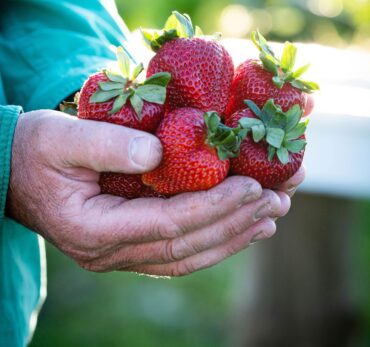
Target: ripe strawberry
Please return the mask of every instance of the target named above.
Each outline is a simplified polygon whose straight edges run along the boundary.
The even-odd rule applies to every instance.
[[[236,68],[232,84],[230,96],[226,111],[226,117],[230,117],[235,112],[245,107],[244,100],[248,99],[254,102],[258,107],[262,108],[271,97],[276,104],[282,107],[283,111],[290,109],[293,105],[297,105],[304,110],[307,102],[307,93],[311,93],[320,88],[315,82],[307,82],[298,78],[309,69],[309,64],[293,71],[296,58],[296,48],[293,44],[286,42],[281,59],[277,58],[272,50],[268,45],[266,40],[258,31],[252,33],[252,41],[256,45],[260,52],[260,61],[253,59],[249,59],[242,63]]]
[[[129,59],[124,52],[122,48],[118,48],[117,53],[119,73],[111,70],[104,70],[89,77],[83,86],[78,98],[78,111],[77,116],[80,118],[113,123],[153,133],[155,132],[164,114],[164,103],[166,95],[166,86],[170,78],[170,74],[166,72],[155,74],[142,83],[135,81],[143,69],[142,63],[132,69]],[[130,175],[115,173],[102,173],[99,182],[102,192],[119,196],[130,199],[141,197],[156,197],[161,196],[142,183],[140,175]]]
[[[142,181],[161,194],[170,195],[186,192],[209,189],[224,180],[229,170],[229,158],[237,156],[239,152],[239,147],[242,140],[246,135],[247,131],[239,127],[232,129],[221,123],[216,112],[205,112],[192,108],[181,108],[167,114],[161,123],[156,134],[163,144],[163,159],[159,167],[151,172],[142,175]]]
[[[245,101],[249,108],[237,112],[227,119],[226,124],[230,126],[235,126],[239,124],[244,129],[250,131],[240,147],[240,156],[236,158],[231,159],[231,174],[250,176],[260,182],[263,187],[268,188],[274,188],[289,179],[300,167],[303,159],[306,143],[304,134],[307,126],[308,121],[300,122],[302,115],[302,111],[298,105],[294,105],[286,113],[270,99],[265,105],[261,111],[255,103],[249,100]]]
[[[218,43],[214,37],[204,37],[198,26],[194,29],[190,18],[187,14],[182,15],[175,11],[168,19],[162,32],[150,33],[146,31],[142,31],[145,40],[156,53],[149,63],[147,77],[159,72],[168,71],[172,76],[167,88],[166,111],[170,111],[182,107],[190,107],[197,108],[203,111],[215,111],[220,114],[224,113],[229,95],[234,72],[232,58],[223,46]]]
[[[129,199],[133,199],[141,197],[165,197],[160,194],[156,192],[152,189],[142,183],[141,175],[128,175],[117,173],[102,173],[100,176],[99,184],[101,188],[101,194],[107,194],[118,195],[125,198]]]
[[[143,70],[143,66],[141,63],[132,70],[129,59],[121,47],[117,51],[118,64],[120,68],[120,73],[110,70],[104,70],[90,76],[84,84],[79,95],[78,102],[78,118],[109,122],[149,132],[154,133],[160,122],[163,116],[164,110],[164,104],[166,96],[166,86],[170,78],[170,74],[165,72],[154,75],[143,83],[139,83],[135,80]]]

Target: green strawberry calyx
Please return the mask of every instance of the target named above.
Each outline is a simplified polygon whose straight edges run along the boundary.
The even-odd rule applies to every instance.
[[[191,19],[188,14],[181,14],[174,10],[167,20],[162,30],[157,30],[151,31],[141,28],[141,31],[144,41],[149,48],[156,52],[162,47],[165,43],[178,38],[183,38],[206,37],[200,27],[196,26],[194,27]],[[221,37],[221,33],[216,33],[208,38],[217,40]]]
[[[306,93],[312,93],[320,89],[319,85],[315,82],[303,80],[299,78],[309,69],[310,65],[309,63],[293,71],[296,60],[297,50],[296,46],[289,42],[285,43],[281,59],[277,58],[275,54],[262,34],[258,30],[252,32],[251,39],[260,52],[259,57],[265,69],[271,72],[273,75],[272,82],[280,89],[288,82],[294,87]]]
[[[273,99],[269,99],[262,110],[251,100],[245,100],[245,103],[257,118],[242,117],[239,121],[241,128],[251,132],[253,141],[257,143],[263,140],[268,144],[268,160],[272,161],[275,155],[276,155],[280,162],[285,165],[289,162],[289,153],[297,153],[304,149],[307,143],[302,137],[305,133],[309,120],[301,121],[303,112],[299,105],[292,106],[287,112],[283,112],[281,108],[275,104]]]
[[[99,88],[90,98],[90,103],[103,103],[115,99],[112,108],[108,113],[112,115],[120,111],[123,106],[129,101],[135,112],[139,121],[142,119],[142,111],[145,101],[163,105],[166,98],[166,88],[171,78],[171,74],[167,72],[160,72],[153,75],[140,84],[136,79],[144,69],[142,62],[136,66],[132,66],[130,59],[124,51],[122,47],[118,47],[116,55],[117,56],[119,71],[105,69],[103,72],[109,80],[102,82],[98,82]]]
[[[240,146],[242,141],[246,138],[249,129],[245,129],[240,126],[233,128],[227,126],[222,123],[220,118],[216,112],[211,111],[209,112],[205,112],[203,116],[208,132],[207,136],[206,143],[217,150],[218,156],[220,160],[225,160],[229,158],[234,158],[240,155]]]

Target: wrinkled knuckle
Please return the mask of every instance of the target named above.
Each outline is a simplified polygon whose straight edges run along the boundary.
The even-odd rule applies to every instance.
[[[245,246],[238,243],[234,243],[234,242],[232,243],[226,247],[226,256],[228,257],[233,255],[237,253],[243,249],[245,248]]]
[[[229,185],[225,185],[223,186],[218,188],[214,190],[209,190],[203,193],[203,199],[207,205],[209,205],[214,206],[219,204],[226,198],[230,197],[232,194],[232,190],[230,186]]]
[[[223,233],[226,238],[226,239],[230,239],[234,237],[239,234],[242,230],[241,225],[239,225],[236,221],[232,221],[234,222],[227,223],[223,230]]]
[[[161,219],[161,222],[159,222],[159,217],[155,227],[158,233],[162,239],[175,238],[180,236],[187,232],[186,228],[182,227],[177,221],[177,215],[186,213],[186,211],[182,211],[178,209],[178,205],[165,200],[166,201],[162,201],[161,214],[164,218]]]
[[[195,267],[194,266],[191,262],[185,261],[181,261],[183,262],[179,262],[177,266],[173,267],[172,271],[171,276],[176,277],[180,277],[188,275],[196,271]]]
[[[166,263],[169,262],[169,263],[174,262],[178,260],[174,252],[174,244],[173,240],[166,240],[164,243],[163,249],[161,253],[161,260]]]
[[[106,272],[106,269],[102,266],[92,261],[82,261],[78,262],[79,266],[85,270],[90,272],[101,273]]]

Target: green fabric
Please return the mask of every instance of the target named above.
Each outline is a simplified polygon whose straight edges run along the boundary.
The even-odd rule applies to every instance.
[[[0,126],[0,195],[1,199],[0,218],[0,347],[21,347],[26,345],[36,322],[37,312],[45,294],[43,268],[43,243],[36,234],[4,216],[4,207],[8,186],[12,138],[20,107],[6,105],[19,105],[26,111],[41,109],[55,109],[61,101],[79,89],[88,75],[106,66],[115,58],[113,46],[121,45],[126,49],[127,53],[131,52],[127,29],[119,17],[113,1],[109,0],[82,0],[78,1],[42,0],[7,0],[0,3],[0,106]]]

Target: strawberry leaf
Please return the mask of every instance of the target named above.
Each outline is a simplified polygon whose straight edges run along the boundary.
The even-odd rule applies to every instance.
[[[273,82],[276,87],[280,89],[282,88],[285,82],[286,81],[279,76],[274,76],[272,79]]]
[[[289,154],[288,150],[284,147],[281,147],[277,149],[276,153],[281,163],[285,165],[286,164],[289,162]]]
[[[268,160],[271,161],[272,161],[273,158],[276,153],[276,148],[272,146],[268,146]]]
[[[139,121],[143,120],[142,119],[142,110],[144,105],[144,101],[135,93],[129,99],[132,106],[135,111],[136,114]]]
[[[144,83],[144,85],[157,85],[161,86],[166,87],[169,82],[171,78],[171,74],[167,72],[161,72],[157,73],[148,78]]]
[[[292,71],[296,61],[297,48],[291,43],[286,41],[281,59],[281,68],[284,72],[288,72]]]
[[[125,78],[129,78],[130,74],[130,65],[131,65],[129,57],[127,56],[122,47],[119,47],[118,46],[116,56],[117,54],[118,65],[122,74]]]
[[[204,34],[202,30],[199,26],[195,26],[195,36],[198,37],[204,36]]]
[[[118,112],[119,112],[126,103],[128,98],[129,97],[131,93],[127,92],[122,95],[118,96],[115,100],[111,111],[110,111],[107,113],[111,115]]]
[[[276,148],[280,148],[284,139],[285,134],[284,130],[283,130],[279,128],[268,128],[267,131],[266,141],[272,146]]]
[[[123,94],[123,90],[121,89],[115,89],[117,90],[105,91],[101,91],[99,90],[93,94],[92,95],[89,100],[91,104],[92,103],[101,103],[106,102],[112,99],[113,98]]]
[[[297,139],[302,136],[305,132],[308,124],[308,119],[305,121],[297,124],[295,128],[287,132],[286,136],[285,137],[286,140],[292,140]]]
[[[148,85],[143,85],[138,87],[135,92],[137,96],[146,101],[159,104],[164,104],[166,97],[166,88],[158,85],[146,84]]]
[[[261,120],[254,118],[244,117],[239,120],[239,124],[240,124],[242,128],[246,129],[250,129],[254,126],[258,126],[262,125],[263,127],[263,123]]]
[[[132,72],[131,76],[131,80],[133,81],[136,80],[136,79],[144,69],[143,63],[138,64],[140,65],[135,66],[135,67]]]
[[[260,109],[253,101],[249,100],[244,100],[244,102],[259,119],[261,115],[261,111]]]
[[[276,64],[275,60],[272,55],[267,55],[263,53],[261,53],[260,56],[259,56],[262,63],[266,70],[270,71],[271,72],[275,75],[278,75],[278,67]]]
[[[118,89],[122,89],[126,86],[125,85],[124,83],[114,82],[98,82],[99,88],[103,91],[109,91]]]
[[[116,82],[125,84],[127,83],[127,79],[125,78],[120,74],[119,73],[112,70],[103,70],[104,73],[108,79],[112,82]]]
[[[266,130],[264,125],[262,123],[258,125],[254,125],[252,128],[252,134],[254,142],[258,143],[260,141],[264,138],[266,134]]]
[[[287,120],[286,131],[290,132],[289,131],[296,127],[300,120],[302,116],[302,112],[303,113],[299,105],[294,105],[286,112]]]
[[[307,143],[306,141],[301,139],[302,140],[288,141],[285,143],[285,147],[288,151],[293,153],[297,153],[304,149]]]
[[[299,78],[302,75],[310,68],[311,64],[307,64],[299,68],[295,71],[292,73],[292,77],[295,79]]]
[[[320,89],[319,85],[317,83],[313,82],[305,81],[296,79],[290,82],[292,86],[296,88],[301,90],[306,93],[312,93],[315,91]]]
[[[166,31],[172,30],[176,30],[179,37],[190,38],[194,37],[194,31],[191,19],[190,18],[187,14],[183,14],[183,15],[176,11],[173,11],[171,15],[167,20],[165,24],[164,29]]]

